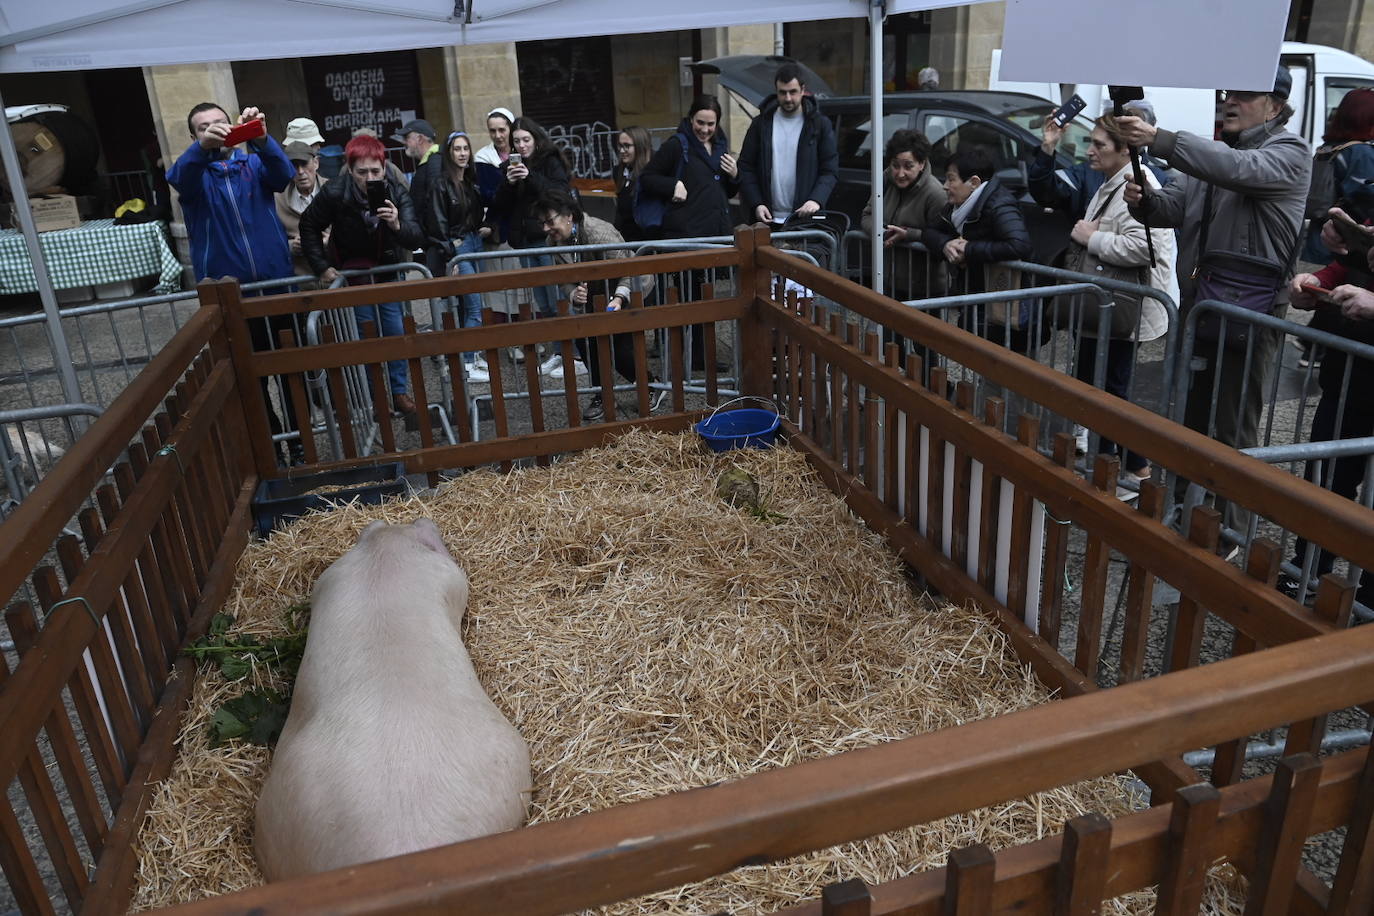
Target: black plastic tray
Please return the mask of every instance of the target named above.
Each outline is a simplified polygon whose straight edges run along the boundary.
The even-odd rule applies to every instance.
[[[309,511],[348,502],[355,498],[366,504],[378,504],[386,497],[405,493],[407,488],[404,465],[399,462],[319,472],[311,474],[260,481],[253,502],[254,516],[260,536],[266,537],[273,530]],[[319,493],[308,492],[323,487],[331,487],[331,492]]]

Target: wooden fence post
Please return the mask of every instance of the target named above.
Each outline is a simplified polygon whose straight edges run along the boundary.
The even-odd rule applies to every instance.
[[[759,314],[757,301],[762,291],[766,289],[766,271],[759,267],[756,260],[756,248],[770,244],[770,233],[766,227],[744,227],[735,232],[735,244],[741,254],[741,262],[737,277],[737,295],[747,308],[745,316],[740,320],[739,339],[737,343],[742,368],[741,393],[761,397],[769,397],[771,393],[771,364],[772,348],[769,344],[767,327]]]
[[[260,478],[273,477],[277,466],[277,455],[272,439],[266,404],[257,378],[250,370],[252,347],[250,332],[242,310],[241,291],[236,281],[226,279],[212,282],[223,312],[224,330],[228,338],[230,354],[234,365],[236,381],[243,407],[254,468]],[[308,405],[302,405],[303,413],[308,417]]]

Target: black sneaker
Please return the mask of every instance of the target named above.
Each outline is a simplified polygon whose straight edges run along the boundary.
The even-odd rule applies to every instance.
[[[1299,603],[1303,603],[1306,596],[1301,581],[1296,577],[1281,572],[1278,577],[1276,588],[1288,597]]]
[[[601,420],[604,416],[604,412],[602,396],[598,394],[592,397],[582,412],[582,420],[592,422]]]

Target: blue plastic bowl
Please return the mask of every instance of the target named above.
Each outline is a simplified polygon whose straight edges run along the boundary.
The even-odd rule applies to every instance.
[[[780,424],[780,416],[774,411],[756,408],[741,408],[718,412],[696,423],[694,428],[713,452],[720,452],[741,448],[768,448],[774,445]]]

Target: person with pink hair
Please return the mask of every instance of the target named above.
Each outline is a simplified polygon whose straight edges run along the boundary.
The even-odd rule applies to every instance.
[[[376,137],[356,136],[345,146],[345,173],[325,186],[302,215],[300,225],[301,246],[308,263],[324,285],[332,284],[341,271],[411,261],[411,253],[425,242],[408,189],[386,173],[384,146]],[[357,320],[375,322],[385,337],[403,334],[402,307],[398,302],[356,307]],[[416,405],[408,390],[405,360],[388,362],[388,373],[393,407],[402,414],[412,414]],[[386,199],[374,208],[369,203],[368,182],[383,182]],[[349,281],[351,285],[373,282],[371,277],[358,277]],[[324,239],[326,229],[330,231],[327,244]]]

